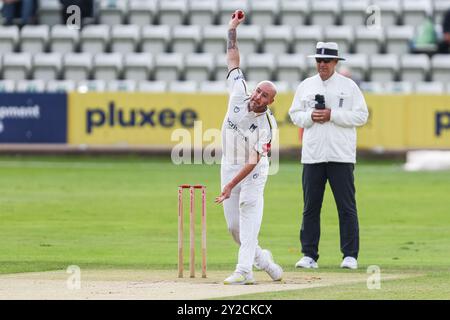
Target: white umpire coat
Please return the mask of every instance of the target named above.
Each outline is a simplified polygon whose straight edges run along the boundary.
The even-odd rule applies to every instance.
[[[356,83],[352,80],[335,72],[330,78],[324,81],[320,78],[319,74],[306,79],[300,83],[297,89],[289,112],[292,122],[296,125],[304,129],[302,147],[302,163],[308,164],[326,162],[356,163],[356,127],[364,125],[367,121],[368,117],[368,109],[363,95]],[[311,115],[315,108],[315,94],[320,94],[325,96],[325,107],[331,109],[331,116],[330,121],[320,124],[312,121]]]

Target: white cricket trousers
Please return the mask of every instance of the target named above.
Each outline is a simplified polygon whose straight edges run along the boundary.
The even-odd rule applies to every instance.
[[[262,220],[264,201],[264,189],[269,168],[268,161],[263,157],[252,172],[237,185],[233,189],[230,197],[223,202],[224,213],[228,228],[234,240],[239,244],[238,263],[235,271],[247,273],[252,271],[252,267],[254,262],[258,263],[263,270],[268,262],[262,261],[261,248],[258,244],[258,236]],[[225,185],[235,177],[238,172],[242,169],[243,165],[234,165],[222,164],[221,169],[221,182],[222,190]]]

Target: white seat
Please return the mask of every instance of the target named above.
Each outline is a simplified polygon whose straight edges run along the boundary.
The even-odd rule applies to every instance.
[[[224,93],[224,94],[228,92],[227,86],[227,82],[224,80],[220,80],[216,81],[206,81],[200,82],[199,87],[199,91],[203,93]]]
[[[314,58],[308,57],[305,58],[306,63],[305,65],[306,77],[310,77],[316,75],[317,73],[317,64]]]
[[[258,52],[261,39],[261,27],[256,25],[240,25],[238,32],[238,46],[240,53],[244,55]]]
[[[445,83],[450,82],[450,56],[446,54],[435,54],[431,59],[431,73],[432,71],[431,77],[432,81],[438,81],[443,82]]]
[[[251,54],[246,57],[246,68],[245,70],[246,74],[246,78],[250,81],[257,81],[270,80],[274,77],[272,75],[275,68],[275,56],[269,52],[264,54]]]
[[[369,56],[370,70],[369,72],[371,81],[387,82],[388,81],[395,81],[396,79],[398,68],[399,63],[398,56],[394,54],[377,54]]]
[[[106,91],[106,82],[103,80],[81,80],[83,81],[78,81],[76,90],[81,93],[94,92],[102,92]]]
[[[149,79],[154,65],[153,55],[145,52],[146,53],[132,53],[124,55],[124,64],[123,69],[124,79],[127,79],[141,81],[145,81]]]
[[[250,11],[251,15],[250,18],[251,24],[262,25],[260,26],[274,25],[280,9],[278,1],[274,0],[260,0],[256,1],[249,1],[250,7]]]
[[[442,25],[445,12],[450,8],[450,0],[434,0],[433,3],[434,23],[441,26]]]
[[[62,55],[59,53],[53,52],[55,53],[43,53],[35,54],[33,58],[33,78],[35,79],[50,80],[54,80],[58,79],[61,71],[62,61]]]
[[[19,40],[19,29],[17,26],[13,25],[14,26],[0,26],[0,52],[3,53],[14,52]]]
[[[93,65],[93,78],[97,80],[103,80],[107,81],[119,79],[121,75],[123,66],[123,59],[122,54],[118,53],[99,53],[94,56]]]
[[[184,74],[186,80],[192,80],[200,82],[207,81],[211,78],[211,73],[213,69],[214,63],[214,55],[209,53],[202,53],[200,54],[189,54],[185,56],[185,70]]]
[[[352,26],[326,26],[324,29],[325,40],[329,42],[337,42],[339,49],[339,53],[349,53],[352,48],[354,40],[354,31]]]
[[[380,53],[382,48],[384,44],[384,31],[382,27],[376,28],[368,28],[364,26],[355,27],[355,32],[354,51],[357,53],[369,54]]]
[[[63,78],[67,80],[72,80],[76,81],[85,80],[89,79],[92,67],[92,55],[89,53],[66,53],[63,58]]]
[[[434,82],[416,82],[414,86],[414,89],[415,93],[424,94],[443,94],[445,91],[444,83],[440,82],[432,81]]]
[[[280,6],[279,19],[281,25],[299,26],[304,25],[310,13],[310,6],[308,0],[280,0]]]
[[[432,15],[433,6],[430,0],[402,0],[402,14],[403,24],[406,25],[416,26],[421,24],[428,15]]]
[[[111,52],[127,53],[131,53],[137,51],[137,45],[140,40],[140,27],[136,25],[114,25],[111,29]]]
[[[360,87],[361,91],[369,93],[382,94],[384,93],[384,89],[383,84],[382,82],[374,82],[368,81],[370,82],[362,82],[360,83]]]
[[[195,81],[170,81],[168,84],[168,90],[169,92],[188,93],[193,93],[198,91],[198,83]]]
[[[75,91],[76,89],[76,84],[74,81],[70,80],[51,80],[46,82],[46,91],[49,92],[68,92]]]
[[[306,65],[305,56],[302,54],[283,54],[277,56],[277,67],[275,70],[275,78],[279,81],[286,81],[292,83],[297,83],[304,78],[304,72]]]
[[[62,22],[62,15],[61,17],[62,6],[59,0],[40,0],[37,10],[37,13],[39,24],[51,26],[55,25],[59,25],[64,22]]]
[[[126,12],[128,11],[128,0],[100,0],[99,6],[99,10],[98,15],[100,24],[105,24],[110,26],[123,24],[125,21]]]
[[[248,0],[227,0],[225,1],[221,0],[220,2],[219,0],[218,15],[218,21],[220,25],[228,25],[229,22],[233,13],[238,9],[242,9],[245,13],[249,13],[249,7]],[[249,21],[247,16],[243,23],[248,23]]]
[[[109,81],[107,82],[106,91],[115,92],[135,92],[137,89],[137,82],[134,80],[112,80],[114,81]]]
[[[347,60],[339,62],[340,65],[348,67],[351,71],[353,80],[354,79],[363,80],[365,80],[367,76],[368,66],[368,55],[364,54],[356,53],[358,54],[347,54],[346,53],[345,58]]]
[[[31,53],[21,52],[23,53],[7,53],[3,55],[3,79],[14,80],[26,80],[29,76],[31,68]]]
[[[277,92],[277,94],[280,93],[288,93],[293,91],[291,87],[291,83],[287,81],[273,81],[274,84],[276,88]]]
[[[47,47],[49,36],[49,26],[45,25],[25,25],[21,30],[20,34],[21,51],[23,52],[34,53],[45,52]]]
[[[143,92],[165,92],[167,89],[167,82],[165,81],[140,81],[138,84],[138,91]]]
[[[401,5],[400,0],[372,0],[372,4],[379,9],[379,17],[381,18],[380,25],[386,28],[392,26],[397,25],[399,18],[401,10]]]
[[[189,14],[188,16],[190,25],[200,25],[198,26],[212,25],[215,23],[218,10],[218,0],[189,0]]]
[[[170,31],[170,26],[164,25],[150,25],[142,27],[141,32],[141,40],[142,52],[148,52],[154,54],[162,53],[167,51],[167,47],[171,36]]]
[[[170,53],[168,54],[159,54],[155,56],[154,78],[155,80],[176,81],[180,79],[181,74],[183,71],[183,55],[179,53]]]
[[[14,92],[15,90],[15,81],[13,80],[0,80],[0,92]]]
[[[407,54],[401,56],[400,63],[400,78],[404,81],[416,82],[421,81],[425,81],[428,76],[430,68],[430,60],[427,54]]]
[[[128,20],[129,24],[133,25],[144,26],[150,25],[154,22],[155,17],[158,13],[157,8],[157,0],[130,0],[129,4],[128,13]]]
[[[15,91],[18,92],[44,92],[45,90],[45,80],[36,79],[34,80],[20,80],[16,81],[16,87]]]
[[[408,94],[413,93],[414,89],[413,87],[413,83],[408,81],[399,81],[395,82],[388,82],[384,83],[383,88],[385,93],[390,94]]]
[[[370,0],[341,0],[341,24],[348,26],[366,26],[366,18],[367,14],[366,11],[370,4]]]
[[[226,52],[226,46],[228,30],[228,25],[223,25],[217,26],[204,26],[202,29],[202,38],[203,38],[201,51],[207,53],[222,54]]]
[[[385,29],[386,35],[386,52],[389,53],[401,54],[405,54],[410,52],[411,45],[411,41],[414,36],[414,26],[405,25],[403,26],[391,26]]]
[[[169,1],[159,1],[159,25],[167,25],[171,26],[178,25],[183,25],[187,11],[187,0],[173,0]]]
[[[293,48],[295,53],[307,54],[308,55],[315,54],[316,50],[316,45],[318,41],[323,41],[324,37],[322,26],[315,25],[313,26],[300,26],[294,27],[293,32]]]
[[[262,51],[274,54],[283,54],[289,52],[293,37],[293,32],[292,27],[288,25],[274,26],[273,25],[263,27]]]
[[[213,80],[219,81],[226,80],[228,75],[229,71],[228,72],[227,58],[226,54],[217,54],[215,57],[215,61],[213,69]],[[245,56],[241,56],[240,64],[240,68],[244,73],[245,76],[246,74],[246,61]]]
[[[331,0],[323,0],[319,1],[311,1],[311,10],[310,17],[312,25],[320,25],[324,26],[335,25],[337,21],[337,17],[339,16],[340,12],[340,5],[339,1]]]
[[[193,25],[187,26],[174,26],[172,29],[172,52],[182,53],[186,54],[189,53],[193,53],[197,52],[197,48],[200,41],[200,37],[201,31],[200,26]]]
[[[450,94],[450,83],[447,83],[446,89],[448,90],[446,90],[447,94]]]
[[[50,33],[50,37],[49,41],[50,51],[57,52],[62,54],[70,52],[75,52],[79,42],[79,31],[73,28],[69,28],[65,25],[54,25],[51,29]]]
[[[81,52],[86,52],[94,54],[101,53],[105,52],[109,43],[110,37],[110,27],[107,25],[89,25],[85,27],[81,30],[80,40]]]

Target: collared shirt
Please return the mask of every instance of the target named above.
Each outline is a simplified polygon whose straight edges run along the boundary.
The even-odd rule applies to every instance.
[[[318,74],[301,82],[296,91],[289,114],[294,124],[304,129],[302,145],[302,163],[339,162],[356,163],[356,127],[364,125],[367,121],[368,117],[368,109],[363,95],[359,88],[354,81],[335,72],[328,80],[323,81]],[[312,121],[311,115],[315,108],[315,94],[325,95],[325,107],[331,109],[331,117],[329,121],[322,124]]]
[[[272,113],[268,108],[265,112],[259,113],[249,111],[248,107],[250,99],[250,95],[248,94],[244,76],[242,72],[238,67],[229,72],[227,79],[228,83],[229,96],[228,109],[222,127],[222,138],[223,158],[222,162],[226,164],[238,164],[242,165],[248,162],[250,150],[256,150],[262,157],[260,161],[267,161],[267,156],[271,146],[271,142],[274,136],[277,125]]]

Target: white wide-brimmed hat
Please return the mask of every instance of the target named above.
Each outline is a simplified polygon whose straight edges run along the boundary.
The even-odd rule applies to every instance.
[[[310,55],[307,57],[316,58],[325,58],[332,59],[345,60],[345,58],[341,57],[339,57],[338,51],[338,47],[337,43],[333,42],[318,42],[316,46],[316,54],[314,55]]]

